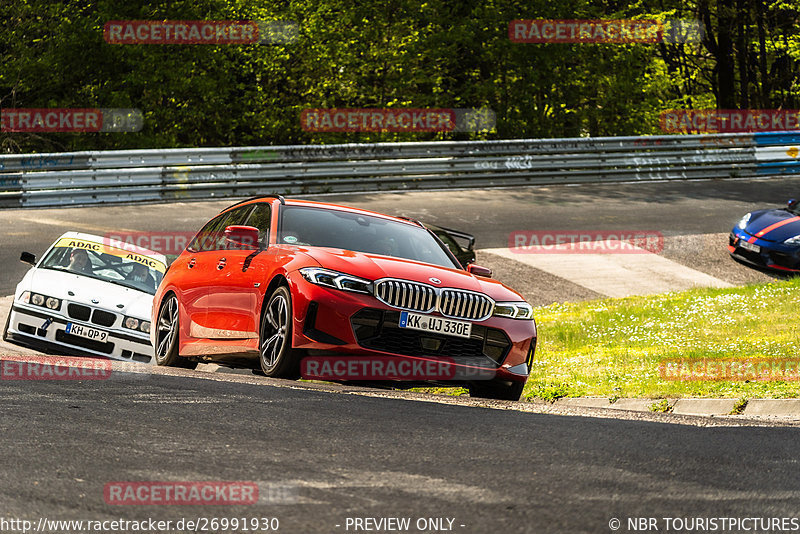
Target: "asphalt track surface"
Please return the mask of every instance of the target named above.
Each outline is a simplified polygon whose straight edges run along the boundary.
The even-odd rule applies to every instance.
[[[3,462],[0,491],[4,517],[91,520],[174,520],[201,517],[278,517],[281,532],[355,532],[345,527],[348,518],[393,517],[453,519],[454,533],[608,532],[611,518],[620,519],[626,533],[628,517],[656,517],[664,530],[663,518],[708,517],[795,517],[800,489],[796,448],[800,428],[767,427],[687,417],[641,414],[639,419],[616,419],[503,410],[503,401],[487,407],[368,396],[346,388],[295,389],[285,382],[228,375],[203,379],[186,376],[115,374],[109,380],[76,382],[5,382],[0,390]],[[126,506],[106,504],[103,494],[105,484],[120,481],[257,481],[261,488],[283,488],[278,501],[236,506]]]
[[[723,180],[537,187],[503,189],[315,196],[309,198],[416,218],[423,221],[467,231],[476,235],[478,249],[507,247],[510,232],[521,230],[567,230],[660,231],[666,236],[663,256],[735,284],[769,280],[769,276],[737,264],[730,259],[725,248],[729,231],[743,214],[754,209],[783,206],[788,198],[800,195],[800,177],[780,177],[760,180]],[[62,209],[0,210],[0,227],[5,229],[0,235],[0,295],[10,295],[28,268],[17,260],[21,251],[30,251],[39,256],[63,231],[72,230],[102,235],[127,231],[158,232],[194,232],[218,212],[234,201],[230,199],[206,202],[102,206]],[[498,256],[478,253],[478,261],[494,269],[495,277],[518,290],[536,306],[554,302],[597,298],[601,295],[544,272],[535,272]]]
[[[116,372],[106,381],[0,381],[0,504],[0,518],[51,519],[172,519],[206,517],[278,517],[281,532],[367,532],[345,527],[348,518],[409,517],[413,524],[419,518],[452,518],[454,532],[608,532],[611,518],[623,521],[619,532],[629,532],[627,518],[654,517],[664,532],[664,517],[799,517],[800,479],[797,458],[798,428],[727,419],[705,419],[662,414],[617,414],[615,419],[598,417],[596,409],[524,410],[510,403],[431,399],[342,387],[312,387],[254,377],[156,369],[153,373]],[[710,253],[703,236],[725,235],[742,214],[758,207],[780,205],[798,189],[800,178],[750,181],[721,181],[406,193],[327,197],[323,200],[410,216],[476,233],[479,248],[503,247],[511,230],[552,229],[659,230],[680,245],[671,249],[676,258],[723,279],[743,281],[766,276],[733,263],[725,254]],[[113,230],[172,231],[194,230],[232,201],[198,203],[0,211],[1,294],[9,294],[27,268],[16,260],[21,249],[39,253],[66,229],[102,233]],[[233,506],[115,506],[104,502],[103,486],[114,481],[239,481],[292,488],[289,502]],[[560,298],[590,299],[582,289],[561,285]],[[518,272],[510,285],[532,278],[530,271]],[[525,295],[540,287],[532,281]]]

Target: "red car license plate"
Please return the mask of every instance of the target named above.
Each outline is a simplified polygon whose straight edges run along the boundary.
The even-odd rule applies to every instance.
[[[471,328],[472,324],[469,322],[436,317],[433,316],[406,312],[401,312],[399,324],[400,328],[406,328],[455,336],[469,338],[471,334]]]

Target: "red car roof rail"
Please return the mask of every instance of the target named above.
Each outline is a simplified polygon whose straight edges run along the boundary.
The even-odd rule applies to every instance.
[[[220,213],[225,211],[236,206],[255,200],[274,198],[278,199],[282,205],[286,205],[285,198],[281,195],[260,195],[258,196],[251,197],[224,208]]]

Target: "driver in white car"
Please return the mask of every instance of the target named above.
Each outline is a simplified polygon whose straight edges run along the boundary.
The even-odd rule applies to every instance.
[[[155,281],[148,271],[148,269],[145,265],[136,263],[131,272],[126,276],[126,280],[148,287],[154,290],[155,288]]]
[[[82,249],[73,249],[70,254],[70,260],[67,269],[71,271],[83,274],[92,274],[92,266],[87,252]]]

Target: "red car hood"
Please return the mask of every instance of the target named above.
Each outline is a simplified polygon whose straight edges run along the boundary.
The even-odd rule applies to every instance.
[[[464,289],[484,293],[497,301],[519,301],[524,300],[519,294],[497,281],[483,277],[479,277],[462,270],[437,266],[405,259],[332,248],[312,247],[295,247],[295,251],[300,251],[317,261],[322,267],[336,271],[361,277],[373,281],[382,278],[389,277],[420,282],[435,287],[445,288],[446,287]],[[440,284],[431,283],[430,278],[441,280]]]

